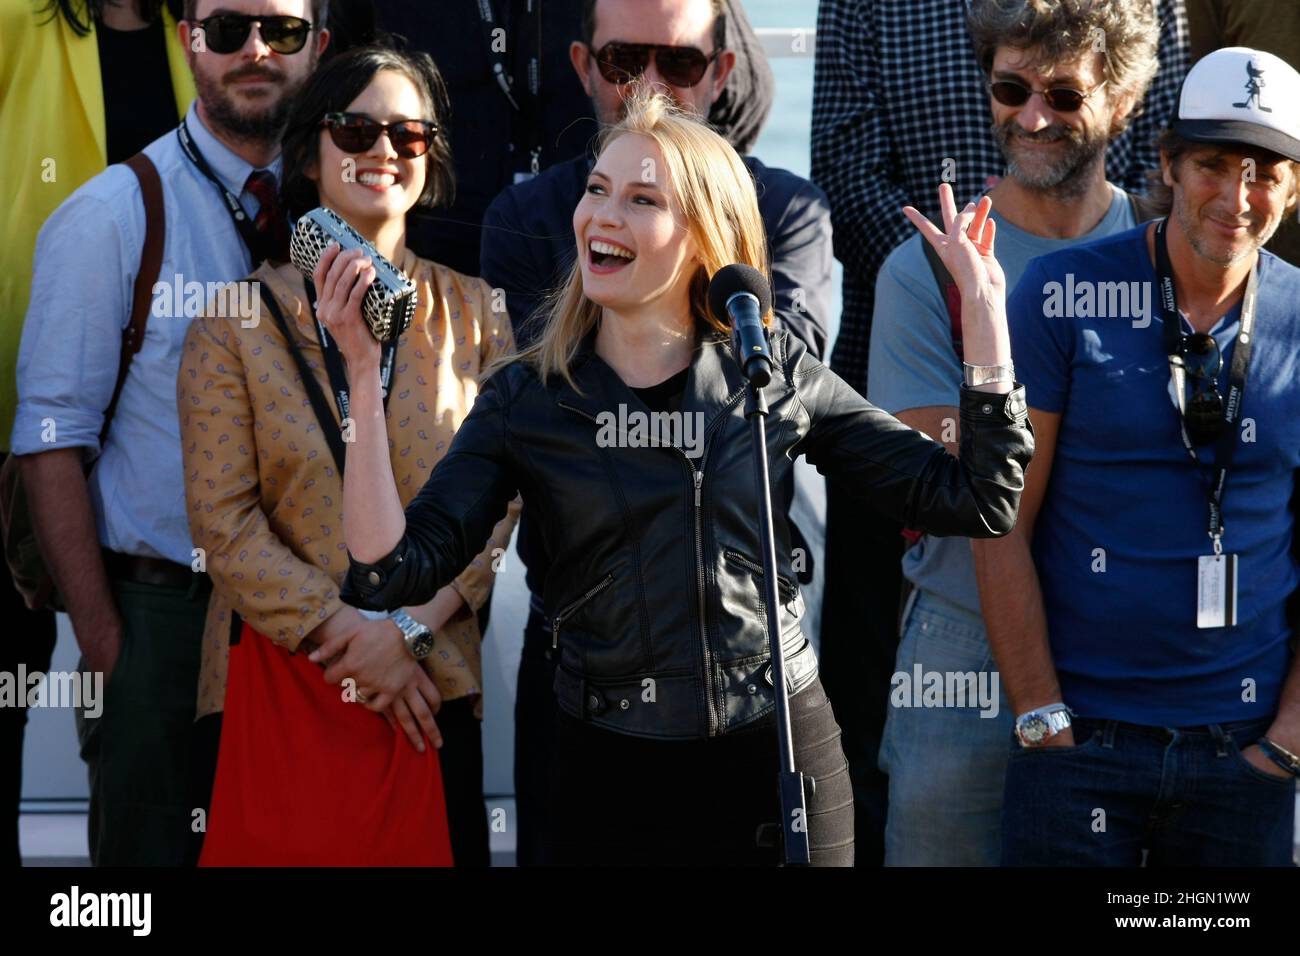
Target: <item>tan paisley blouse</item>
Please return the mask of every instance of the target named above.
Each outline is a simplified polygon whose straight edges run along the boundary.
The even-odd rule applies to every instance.
[[[291,653],[316,626],[342,606],[338,592],[349,563],[342,530],[342,484],[287,345],[268,309],[261,309],[256,327],[243,329],[239,315],[215,317],[211,308],[188,328],[177,385],[189,520],[194,545],[201,549],[215,588],[206,618],[197,716],[222,711],[233,613]],[[475,402],[479,371],[514,343],[505,309],[494,311],[489,286],[406,252],[399,266],[418,284],[418,311],[399,343],[386,413],[392,466],[403,506],[415,496]],[[495,549],[506,549],[518,515],[518,502],[495,528],[483,550],[453,584],[468,605],[436,634],[435,650],[424,662],[445,700],[476,694],[481,717],[481,643],[475,614],[491,593]],[[292,265],[262,266],[252,276],[265,296],[274,296],[338,420],[302,277]]]

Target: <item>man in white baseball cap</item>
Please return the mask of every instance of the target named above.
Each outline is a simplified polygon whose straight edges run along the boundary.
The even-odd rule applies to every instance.
[[[1164,219],[1030,262],[1007,305],[1017,376],[1026,386],[1037,444],[1015,530],[1003,540],[973,543],[987,632],[1016,721],[1016,738],[1005,781],[1002,863],[1014,865],[1286,866],[1292,861],[1296,778],[1300,773],[1300,670],[1294,650],[1300,559],[1292,501],[1300,474],[1300,270],[1262,249],[1300,197],[1300,74],[1270,53],[1227,47],[1203,57],[1186,76],[1173,126],[1162,134],[1159,201],[1170,211]]]
[[[1185,139],[1197,142],[1238,143],[1267,149],[1293,161],[1300,161],[1300,74],[1282,59],[1272,54],[1243,47],[1230,47],[1218,50],[1202,59],[1188,74],[1182,88],[1174,131]]]

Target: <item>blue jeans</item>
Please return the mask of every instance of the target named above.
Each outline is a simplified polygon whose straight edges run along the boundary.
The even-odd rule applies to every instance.
[[[1110,720],[1074,718],[1075,747],[1022,749],[1013,743],[1008,765],[1002,829],[1004,865],[1083,866],[1138,866],[1144,861],[1151,866],[1286,866],[1292,862],[1296,779],[1271,776],[1249,764],[1240,752],[1266,733],[1271,717],[1192,728],[1147,727]]]
[[[904,615],[895,676],[879,758],[880,768],[889,775],[889,804],[885,836],[886,866],[997,866],[1001,851],[1000,821],[1007,753],[1006,740],[1015,723],[1003,693],[991,683],[996,673],[981,619],[925,590],[912,593]],[[975,674],[990,691],[987,718],[977,706],[918,706],[910,690],[918,664],[923,672]]]

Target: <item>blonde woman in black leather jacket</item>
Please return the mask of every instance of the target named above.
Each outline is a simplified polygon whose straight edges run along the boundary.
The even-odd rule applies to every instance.
[[[776,863],[778,817],[776,739],[748,423],[743,419],[744,387],[723,320],[707,310],[707,279],[731,261],[766,269],[754,186],[735,152],[715,133],[658,97],[641,96],[606,137],[573,221],[579,259],[537,344],[491,376],[449,451],[404,515],[389,470],[377,371],[378,345],[365,330],[355,306],[370,274],[346,255],[329,262],[319,311],[348,360],[356,431],[345,483],[345,523],[352,564],[343,599],[374,610],[424,601],[465,565],[518,490],[536,513],[555,561],[544,600],[559,658],[549,857],[555,863]],[[960,459],[865,401],[784,332],[775,332],[768,432],[771,481],[777,484],[800,454],[908,526],[940,534],[990,538],[1011,530],[1033,444],[1022,390],[1008,382],[963,390]],[[788,529],[778,515],[776,535],[796,765],[817,780],[807,819],[814,865],[852,863],[852,797],[837,725],[818,679],[814,651],[799,629],[803,608],[790,566]],[[910,209],[907,214],[939,251],[962,291],[966,360],[977,365],[1010,365],[1003,276],[992,254],[993,228],[985,206],[956,212],[948,191],[945,233]],[[342,656],[325,678],[379,682],[406,650],[395,641],[388,661],[351,659],[345,642],[324,649]],[[664,412],[698,443],[665,448],[624,423],[649,420]]]

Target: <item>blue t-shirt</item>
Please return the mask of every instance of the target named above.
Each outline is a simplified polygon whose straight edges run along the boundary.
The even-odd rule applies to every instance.
[[[963,376],[960,362],[952,346],[951,324],[947,308],[921,245],[924,240],[918,233],[897,247],[886,260],[878,276],[869,355],[868,400],[892,414],[914,408],[959,405]],[[965,610],[975,624],[982,625],[970,539],[962,537],[937,537],[926,535],[906,551],[902,560],[903,574],[913,585]],[[1106,215],[1087,235],[1068,239],[1045,238],[1022,230],[1000,217],[995,206],[990,217],[997,221],[996,256],[1005,274],[1008,291],[1013,290],[1028,263],[1036,257],[1133,228],[1135,222],[1127,194],[1115,188],[1112,204]],[[952,436],[932,435],[937,441]]]
[[[1192,462],[1181,440],[1155,291],[1156,276],[1147,250],[1145,226],[1030,262],[1008,305],[1014,360],[1032,408],[1062,415],[1048,488],[1035,527],[1033,549],[1045,606],[1050,642],[1065,701],[1079,714],[1164,726],[1194,725],[1270,716],[1275,712],[1290,661],[1285,603],[1300,581],[1300,565],[1292,553],[1294,522],[1290,504],[1300,460],[1300,269],[1261,251],[1254,349],[1224,501],[1224,552],[1238,554],[1238,626],[1209,629],[1196,628],[1197,558],[1211,553],[1205,477],[1214,460],[1214,446],[1197,449],[1204,468]],[[1211,331],[1225,357],[1218,390],[1224,396],[1240,317],[1239,305]],[[1123,289],[1148,306],[1149,315],[1094,316],[1119,306]]]

